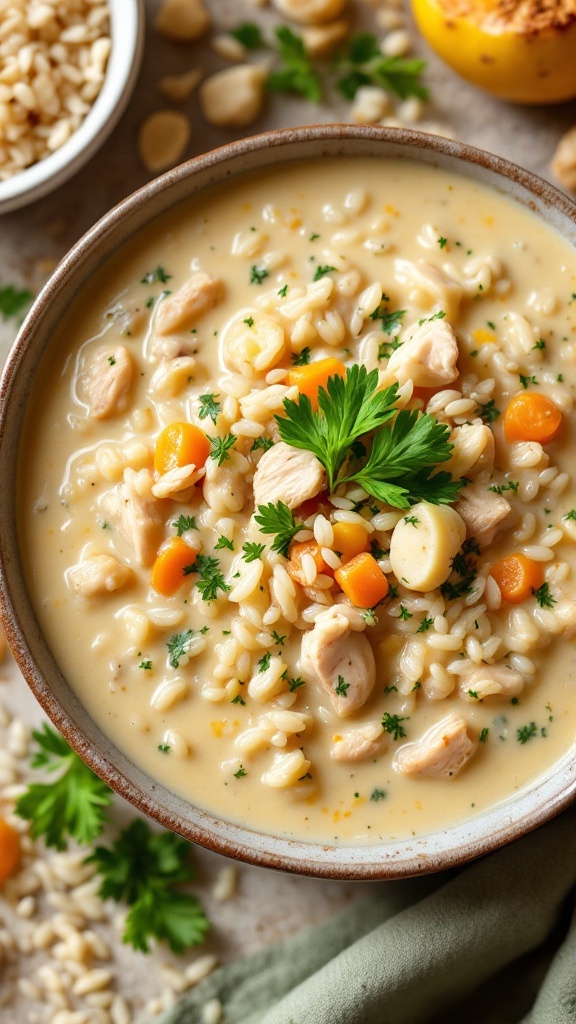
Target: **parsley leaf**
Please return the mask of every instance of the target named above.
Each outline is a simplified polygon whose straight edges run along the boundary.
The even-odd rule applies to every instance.
[[[273,638],[276,645],[283,646],[284,644],[284,640],[287,638],[288,634],[280,635],[277,631],[273,630],[271,634]]]
[[[217,465],[221,466],[225,460],[230,459],[229,450],[235,445],[237,438],[233,435],[228,435],[222,438],[220,437],[209,437],[212,450],[209,457],[217,461]]]
[[[257,49],[266,46],[260,27],[254,22],[245,22],[230,30],[230,35],[240,43],[247,49]]]
[[[500,410],[495,405],[495,399],[490,399],[486,404],[479,406],[478,414],[485,424],[489,424],[495,421],[500,415]]]
[[[293,538],[304,526],[295,523],[294,517],[288,506],[282,502],[275,504],[271,502],[266,505],[258,505],[259,515],[255,515],[255,520],[263,534],[277,534],[271,546],[273,550],[287,557],[289,546]]]
[[[161,283],[165,283],[172,278],[172,275],[166,273],[163,267],[157,266],[154,271],[147,272],[140,281],[141,284],[151,284],[157,281]]]
[[[335,267],[328,265],[319,265],[316,269],[313,279],[314,282],[319,280],[328,274],[337,271]]]
[[[173,634],[166,642],[169,654],[169,663],[171,667],[178,668],[181,662],[184,666],[189,660],[189,652],[191,641],[195,634],[193,629],[189,629],[181,633]]]
[[[199,578],[196,582],[196,587],[201,594],[204,601],[212,601],[217,599],[219,591],[227,592],[232,588],[225,581],[222,573],[219,568],[220,560],[211,556],[199,554],[196,558],[195,562],[190,566],[185,567],[184,574],[199,573]]]
[[[243,559],[248,563],[260,558],[265,549],[265,544],[261,544],[254,542],[247,542],[242,546]]]
[[[330,491],[334,490],[337,475],[348,453],[350,446],[362,435],[380,426],[394,415],[398,388],[397,383],[382,391],[376,391],[378,384],[378,370],[367,372],[365,367],[356,364],[347,370],[345,379],[335,376],[328,379],[326,389],[320,388],[318,394],[318,412],[314,411],[309,398],[301,393],[298,403],[286,398],[283,403],[285,415],[275,417],[282,440],[294,447],[313,452],[326,469]]]
[[[520,374],[519,379],[523,389],[527,389],[530,384],[534,385],[538,385],[538,381],[534,375],[527,376]]]
[[[320,102],[322,98],[322,90],[320,80],[314,69],[306,52],[302,38],[285,25],[278,26],[275,32],[279,55],[283,63],[279,69],[270,73],[266,81],[266,88],[271,91],[280,92],[293,92],[301,95],[312,102]]]
[[[427,617],[425,616],[422,620],[416,632],[419,633],[423,633],[430,629],[433,624],[434,620],[433,618]]]
[[[365,465],[354,473],[341,478],[341,482],[355,482],[373,496],[384,503],[400,508],[408,508],[410,503],[422,500],[435,504],[449,503],[457,500],[461,485],[460,481],[452,481],[449,473],[444,472],[432,473],[438,464],[449,459],[452,446],[449,440],[450,432],[449,427],[428,414],[406,409],[399,412],[392,426],[380,429],[374,436],[371,452]]]
[[[122,831],[110,847],[98,846],[88,859],[89,863],[95,864],[103,879],[100,891],[101,898],[127,902],[130,908],[126,921],[123,941],[138,950],[148,952],[150,938],[166,942],[174,954],[182,954],[186,948],[201,944],[210,926],[203,909],[196,898],[175,887],[192,879],[194,873],[188,861],[191,847],[187,841],[168,831],[157,834],[141,819],[136,819]]]
[[[192,529],[196,529],[196,522],[194,517],[188,517],[181,514],[178,519],[170,524],[175,527],[177,531],[177,536],[181,537],[186,532]]]
[[[294,353],[292,356],[292,365],[297,366],[308,365],[310,362],[310,356],[311,352],[310,348],[306,346],[302,349],[300,353]]]
[[[377,802],[386,797],[386,791],[376,788],[372,792],[370,796],[370,801]]]
[[[532,721],[526,726],[517,729],[517,739],[519,743],[524,744],[526,743],[537,734],[537,728],[536,723]]]
[[[345,682],[344,676],[338,675],[338,681],[335,690],[336,694],[343,697],[347,697],[347,691],[351,685]]]
[[[546,581],[537,589],[531,588],[532,593],[536,599],[540,607],[545,608],[552,608],[557,601],[549,592],[549,585]]]
[[[343,76],[337,80],[337,87],[343,97],[349,100],[354,98],[359,88],[366,85],[376,85],[405,99],[411,96],[417,96],[423,99],[428,98],[428,90],[421,84],[420,77],[427,63],[420,59],[408,59],[399,56],[383,57],[376,37],[369,33],[362,33],[350,39],[347,50],[337,63],[338,69]]]
[[[394,742],[395,741],[406,736],[405,730],[400,723],[407,720],[407,718],[385,712],[382,718],[381,723],[386,732],[392,734]]]
[[[199,397],[200,406],[199,413],[200,420],[210,417],[210,418],[215,425],[221,410],[221,404],[215,400],[219,397],[219,395],[211,394],[206,394]]]
[[[25,289],[20,290],[11,285],[6,285],[0,288],[0,315],[4,321],[12,318],[16,318],[22,315],[33,299],[33,294],[29,291]]]
[[[214,549],[217,550],[227,549],[233,551],[234,549],[234,541],[230,540],[223,535],[221,535],[218,540],[214,546]]]
[[[273,438],[259,437],[254,440],[249,452],[255,451],[261,449],[265,451],[269,450],[274,444]]]
[[[305,682],[301,677],[295,677],[289,680],[289,686],[290,692],[294,692],[297,689],[307,684]]]
[[[106,818],[106,809],[112,802],[112,792],[73,751],[62,736],[45,723],[41,729],[33,731],[32,736],[39,748],[32,761],[32,768],[44,768],[48,773],[61,772],[57,778],[52,777],[50,783],[32,783],[17,801],[15,811],[18,816],[31,822],[31,838],[44,837],[46,845],[61,851],[66,849],[68,835],[84,846],[91,844],[102,832]]]
[[[262,267],[260,268],[253,264],[250,269],[250,279],[249,283],[254,284],[261,285],[264,280],[269,276],[269,271],[265,268]]]

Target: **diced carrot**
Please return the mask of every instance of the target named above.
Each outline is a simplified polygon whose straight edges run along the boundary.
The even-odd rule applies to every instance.
[[[348,562],[354,557],[362,552],[369,550],[368,532],[358,523],[344,522],[339,522],[333,525],[334,541],[332,547],[340,556],[344,563]]]
[[[378,604],[388,593],[389,585],[386,577],[371,554],[364,552],[357,555],[335,572],[335,580],[353,605],[363,608],[371,608]]]
[[[163,474],[172,469],[193,464],[198,468],[203,467],[210,452],[210,441],[206,434],[198,427],[193,424],[185,422],[176,422],[165,428],[158,437],[155,444],[154,467],[159,474]]]
[[[529,598],[532,592],[538,589],[543,584],[544,576],[541,563],[536,562],[521,554],[512,554],[504,557],[492,565],[490,573],[499,586],[503,601],[512,604],[518,604]]]
[[[165,596],[172,596],[184,582],[186,577],[185,568],[194,564],[198,552],[180,537],[172,537],[161,546],[151,571],[151,586],[159,593]]]
[[[496,343],[497,339],[496,335],[492,332],[489,332],[482,328],[479,328],[472,333],[473,341],[478,345]]]
[[[346,369],[341,361],[333,357],[329,357],[303,366],[293,366],[288,372],[286,381],[289,386],[297,386],[300,393],[306,395],[310,400],[314,409],[318,408],[318,391],[320,387],[325,389],[329,378],[335,376],[345,377]]]
[[[0,819],[0,884],[7,880],[16,870],[19,864],[21,857],[21,845],[19,833],[15,828],[2,819]]]
[[[562,423],[562,413],[558,406],[550,399],[544,395],[530,391],[524,391],[513,397],[509,403],[504,416],[504,431],[507,442],[534,441],[545,444],[554,440],[559,433]]]
[[[324,561],[321,554],[320,546],[313,540],[309,541],[293,543],[290,548],[290,559],[286,567],[291,579],[303,586],[307,585],[306,577],[302,568],[302,563],[303,557],[307,554],[311,555],[315,562],[318,573],[333,576],[333,571]]]

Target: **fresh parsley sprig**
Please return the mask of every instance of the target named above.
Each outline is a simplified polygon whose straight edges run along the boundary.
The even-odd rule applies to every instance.
[[[285,416],[275,416],[281,439],[292,446],[313,452],[326,469],[330,491],[333,491],[340,470],[354,441],[381,426],[394,415],[399,385],[394,384],[382,391],[377,391],[378,371],[374,369],[368,373],[365,367],[356,364],[347,370],[345,379],[335,376],[328,379],[326,389],[320,388],[318,394],[318,411],[314,411],[308,397],[301,394],[298,403],[286,398],[283,403]]]
[[[226,592],[232,588],[225,582],[223,574],[220,569],[220,560],[212,556],[198,554],[194,563],[184,569],[185,576],[196,572],[200,575],[196,582],[196,586],[204,601],[212,601],[218,598],[219,591]]]
[[[461,486],[459,481],[453,481],[448,472],[434,472],[438,464],[448,460],[452,447],[449,440],[450,431],[448,426],[440,423],[433,417],[425,413],[421,415],[417,410],[400,410],[392,426],[380,430],[375,433],[369,457],[363,467],[352,474],[340,478],[340,482],[354,482],[382,502],[400,508],[409,508],[411,503],[423,500],[433,504],[451,503],[457,500]]]
[[[448,472],[436,472],[437,466],[449,459],[452,448],[449,439],[449,428],[428,414],[405,410],[397,412],[398,384],[378,392],[378,370],[367,372],[364,366],[356,364],[347,370],[345,379],[338,376],[329,378],[326,387],[318,390],[318,411],[314,410],[307,396],[301,395],[298,402],[287,399],[283,402],[285,415],[277,415],[276,419],[282,440],[294,447],[313,452],[325,468],[330,492],[341,482],[356,482],[381,502],[406,509],[414,502],[425,500],[435,504],[457,501],[461,484],[452,480]],[[366,461],[347,473],[345,465],[359,438],[373,432],[372,446]],[[395,416],[393,424],[387,424]]]
[[[43,836],[47,845],[60,851],[67,848],[66,836],[71,836],[84,846],[92,843],[102,832],[106,819],[106,809],[112,801],[112,792],[73,751],[62,736],[45,724],[42,729],[34,731],[32,735],[39,748],[31,762],[33,768],[42,768],[51,773],[61,772],[59,776],[48,783],[32,783],[16,803],[15,811],[18,816],[31,822],[31,834],[34,839]]]
[[[376,85],[405,99],[412,96],[427,99],[429,94],[427,88],[422,85],[421,76],[426,66],[426,61],[418,58],[389,57],[383,56],[376,37],[370,33],[360,33],[350,39],[347,49],[336,59],[335,66],[341,75],[337,82],[337,88],[345,99],[352,100],[361,86]]]
[[[286,504],[280,501],[276,504],[271,502],[266,505],[258,505],[258,514],[254,518],[263,534],[276,535],[271,547],[275,551],[287,557],[290,543],[297,533],[303,529],[302,525],[296,523],[292,512]]]
[[[186,948],[202,944],[210,925],[198,899],[176,887],[193,879],[194,873],[189,861],[190,843],[168,831],[155,834],[142,819],[135,819],[127,828],[123,829],[110,847],[97,846],[86,862],[95,864],[103,879],[100,891],[100,897],[127,903],[130,909],[126,918],[123,941],[143,952],[148,952],[150,938],[165,942],[174,954],[182,954]]]
[[[275,33],[277,49],[281,62],[280,67],[269,74],[266,83],[266,87],[269,91],[296,93],[313,102],[319,103],[322,98],[322,87],[320,79],[313,66],[306,52],[302,38],[285,25],[276,27]]]
[[[8,285],[0,286],[0,316],[4,320],[21,317],[34,298],[33,293],[26,289],[19,289],[9,283]]]

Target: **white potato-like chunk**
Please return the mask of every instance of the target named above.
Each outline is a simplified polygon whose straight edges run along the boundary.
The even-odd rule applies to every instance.
[[[394,528],[390,548],[390,562],[395,576],[410,590],[425,592],[432,590],[444,583],[450,574],[452,561],[465,539],[467,529],[462,519],[454,509],[445,505],[435,505],[422,502],[413,506]]]
[[[272,0],[274,6],[281,15],[300,24],[311,25],[320,25],[338,18],[342,13],[346,4],[346,0]]]
[[[104,419],[116,414],[124,408],[126,397],[131,387],[133,376],[133,360],[126,346],[104,347],[97,351],[84,368],[80,378],[81,388],[87,400],[90,415],[97,419]]]
[[[336,761],[349,762],[358,762],[374,756],[380,750],[384,729],[380,722],[371,722],[346,731],[333,737],[333,745],[331,749],[331,758]]]
[[[409,339],[403,342],[392,354],[388,362],[388,369],[396,378],[401,386],[411,379],[416,387],[441,387],[453,382],[458,376],[457,362],[459,353],[456,336],[450,324],[443,320],[427,321],[417,327]]]
[[[336,713],[342,717],[348,716],[365,704],[372,691],[375,680],[375,659],[370,643],[363,633],[351,631],[348,618],[340,613],[337,607],[333,607],[318,615],[312,630],[303,634],[301,649],[301,674],[307,681],[321,686],[329,696]]]
[[[147,566],[152,564],[163,537],[165,516],[163,502],[151,500],[138,492],[135,482],[137,475],[134,470],[128,468],[124,472],[123,482],[103,500],[103,509],[118,528],[123,537],[133,550],[140,565]]]
[[[210,19],[201,0],[163,0],[154,22],[154,27],[158,33],[176,42],[189,42],[198,39],[209,29]]]
[[[285,351],[285,335],[282,326],[275,318],[256,309],[250,308],[242,311],[227,323],[222,334],[222,348],[224,361],[227,368],[235,370],[248,377],[253,377],[255,373],[260,373],[268,370],[280,361]]]
[[[98,596],[115,591],[121,588],[133,577],[133,572],[110,554],[97,554],[89,557],[69,569],[67,575],[67,581],[71,589],[76,593],[86,597]]]
[[[503,496],[490,491],[478,484],[469,484],[463,490],[455,508],[465,523],[468,537],[474,538],[479,545],[483,547],[489,545],[498,531],[502,529],[511,512],[511,507],[509,503]]]
[[[520,693],[524,687],[524,680],[521,674],[505,664],[495,664],[493,665],[484,665],[462,677],[460,684],[460,692],[462,697],[473,702],[493,696],[497,697],[510,698]]]
[[[221,127],[243,127],[249,125],[259,116],[264,100],[264,84],[267,73],[266,68],[253,65],[245,64],[226,69],[211,76],[202,84],[199,94],[203,116],[211,124]]]
[[[451,713],[430,729],[416,742],[405,744],[397,751],[393,761],[393,768],[401,774],[434,777],[448,777],[456,775],[464,766],[475,751],[476,746],[468,733],[465,720],[456,713]]]
[[[316,496],[326,487],[326,478],[323,466],[313,453],[295,448],[281,441],[263,453],[256,469],[253,482],[255,508],[262,504],[283,502],[290,508],[296,508],[305,501]]]
[[[494,466],[495,448],[494,434],[486,424],[474,423],[461,425],[455,429],[450,439],[453,449],[449,460],[443,464],[442,468],[451,474],[454,479],[458,479],[465,475],[469,476],[481,471],[492,472]]]
[[[188,118],[182,113],[169,110],[161,110],[149,115],[141,124],[138,136],[138,153],[145,168],[154,174],[177,164],[183,156],[190,138],[190,124]]]
[[[162,336],[190,328],[199,317],[214,306],[218,299],[220,284],[219,280],[211,277],[202,271],[198,271],[191,276],[180,289],[163,300],[159,307],[155,322],[155,331]]]

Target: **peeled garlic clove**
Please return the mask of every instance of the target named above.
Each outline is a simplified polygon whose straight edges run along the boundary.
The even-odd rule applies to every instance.
[[[273,6],[285,17],[300,24],[311,25],[320,25],[338,18],[342,13],[346,4],[346,0],[273,0]]]
[[[450,506],[421,502],[412,507],[394,528],[390,548],[390,559],[392,570],[397,578],[407,589],[423,592],[432,590],[444,583],[450,574],[452,561],[465,539],[466,527],[460,515]]]
[[[163,0],[162,4],[154,22],[154,27],[158,33],[176,42],[188,42],[200,38],[207,30],[210,24],[210,19],[201,0]]]
[[[182,158],[190,138],[190,126],[188,120],[183,114],[172,111],[159,111],[149,116],[141,126],[138,139],[138,149],[140,158],[145,167],[152,172],[157,172],[173,166]]]
[[[180,75],[166,75],[161,78],[158,83],[158,90],[163,96],[172,102],[180,102],[188,98],[197,87],[202,79],[203,75],[202,69],[194,68]]]
[[[265,68],[251,65],[241,65],[223,71],[209,77],[203,84],[200,90],[200,101],[203,115],[210,124],[222,127],[241,127],[251,124],[258,116],[262,108],[264,97],[264,83],[267,72]]]

